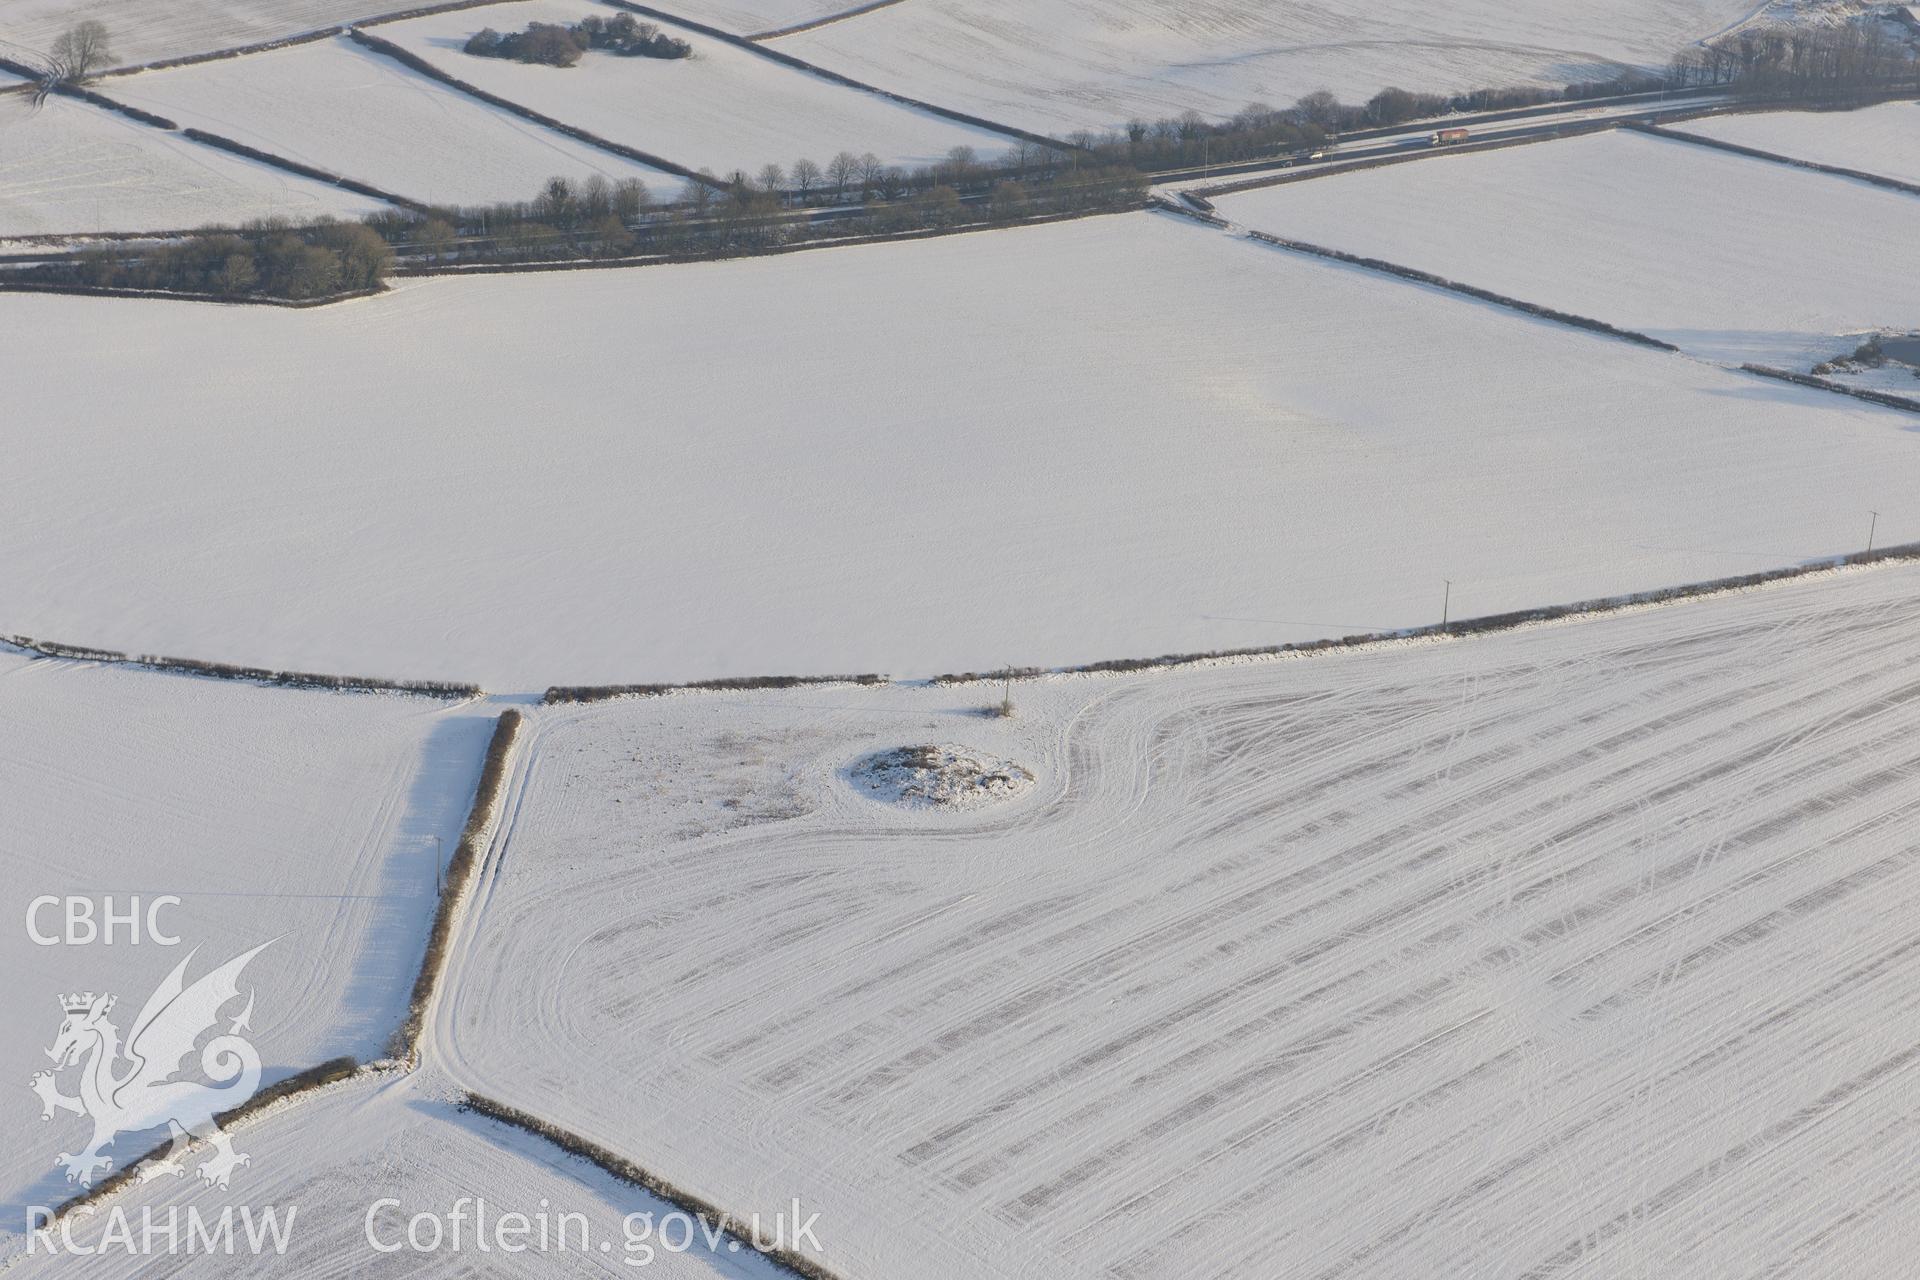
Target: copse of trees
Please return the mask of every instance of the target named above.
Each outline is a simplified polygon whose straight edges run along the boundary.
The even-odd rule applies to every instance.
[[[42,265],[22,273],[28,279],[47,284],[208,295],[236,300],[257,299],[308,301],[379,288],[391,269],[395,253],[376,229],[359,223],[326,221],[298,228],[281,220],[265,219],[232,229],[210,229],[163,243],[89,249],[71,263]]]
[[[590,15],[571,29],[577,37],[584,37],[591,49],[607,51],[620,56],[642,56],[669,59],[689,58],[693,51],[690,43],[664,34],[657,26],[639,21],[632,14],[622,13],[608,19]]]
[[[692,45],[663,33],[655,25],[639,22],[633,15],[624,13],[608,18],[590,16],[570,26],[533,21],[523,32],[503,34],[487,27],[474,35],[464,44],[464,52],[475,56],[510,59],[529,64],[572,67],[589,51],[598,50],[621,56],[679,59],[692,56]]]
[[[1726,38],[1686,50],[1671,62],[1666,78],[1667,86],[1680,89],[1727,87],[1755,96],[1822,97],[1912,83],[1920,76],[1913,45],[1892,37],[1879,25],[1857,24],[1824,28],[1770,26],[1744,30]]]

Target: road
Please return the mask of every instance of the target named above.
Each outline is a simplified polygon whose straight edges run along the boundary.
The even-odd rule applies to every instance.
[[[1452,119],[1389,130],[1372,130],[1347,134],[1329,146],[1325,161],[1304,164],[1296,153],[1252,161],[1198,166],[1154,174],[1155,187],[1175,192],[1242,176],[1297,170],[1304,176],[1329,176],[1357,162],[1432,154],[1431,135],[1439,127],[1470,129],[1471,141],[1448,150],[1471,150],[1483,143],[1549,139],[1635,121],[1655,121],[1693,115],[1727,105],[1728,99],[1722,94],[1695,94],[1648,100],[1644,97],[1608,104],[1578,103]]]

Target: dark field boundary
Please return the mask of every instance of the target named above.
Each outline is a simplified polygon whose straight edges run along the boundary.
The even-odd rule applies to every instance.
[[[838,1276],[820,1263],[793,1250],[782,1247],[767,1249],[757,1246],[744,1224],[711,1202],[684,1189],[593,1141],[518,1109],[475,1093],[467,1093],[459,1104],[460,1109],[539,1137],[569,1154],[589,1162],[617,1180],[647,1192],[700,1220],[712,1231],[723,1232],[745,1252],[751,1252],[801,1280],[839,1280]]]
[[[1880,406],[1920,415],[1920,400],[1865,388],[1851,386],[1816,375],[1796,373],[1758,364],[1745,364],[1740,367],[1748,373],[1805,387],[1847,396]]]
[[[142,655],[136,656],[117,651],[67,644],[24,636],[0,635],[0,642],[44,657],[133,666],[156,671],[300,689],[343,692],[400,693],[455,700],[479,696],[483,691],[475,684],[346,676],[275,670],[181,658]]]
[[[457,912],[467,893],[482,857],[507,778],[513,747],[524,718],[511,708],[499,715],[484,758],[482,771],[463,832],[453,857],[449,861],[421,964],[410,994],[407,1016],[391,1037],[388,1051],[392,1057],[417,1066],[420,1040],[427,1012],[444,978]]]
[[[497,720],[463,836],[449,868],[414,989],[407,1019],[394,1033],[395,1057],[415,1066],[424,1013],[444,975],[447,945],[451,936],[453,914],[464,897],[503,787],[514,741],[522,719],[517,711],[507,710]],[[363,1065],[347,1055],[330,1059],[259,1090],[235,1107],[216,1114],[215,1120],[224,1130],[280,1102],[358,1075],[379,1070],[379,1064]],[[170,1139],[134,1158],[91,1187],[59,1204],[50,1221],[56,1224],[75,1212],[105,1199],[135,1179],[150,1164],[162,1158],[172,1145]]]
[[[871,0],[869,2],[847,10],[782,28],[751,34],[743,38],[756,43],[790,36],[832,25],[868,14],[903,2],[903,0]]]
[[[433,214],[433,207],[425,203],[387,191],[368,183],[331,172],[215,134],[193,127],[181,129],[182,135],[196,142],[327,185],[362,195],[423,215]]]
[[[1670,353],[1679,351],[1676,346],[1641,333],[1620,328],[1599,320],[1553,309],[1405,266],[1249,229],[1245,233],[1250,239],[1292,252],[1326,259],[1444,290],[1542,320]]]
[[[261,296],[238,296],[180,291],[150,290],[120,287],[9,280],[0,277],[0,293],[32,293],[87,297],[194,302],[230,306],[264,305],[292,309],[303,309],[330,305],[340,302],[379,296],[386,289],[354,290],[318,298],[290,299]]]
[[[1785,155],[1723,140],[1648,123],[1635,121],[1625,124],[1623,128],[1655,137],[1721,151],[1745,157],[1865,183],[1904,194],[1920,196],[1920,185],[1867,171],[1853,169]],[[1720,112],[1712,114],[1761,114],[1765,112]]]
[[[53,92],[123,116],[150,127],[182,136],[196,143],[216,149],[329,186],[348,191],[423,215],[434,212],[431,206],[366,183],[251,146],[220,135],[192,127],[183,128],[177,122],[80,85],[61,84]],[[32,69],[0,56],[0,70],[31,76]],[[307,42],[337,33],[329,31],[318,36],[277,43],[274,47]],[[196,62],[210,60],[204,57],[191,60]],[[487,0],[491,3],[514,0]]]
[[[110,69],[99,73],[96,78],[117,77],[219,61],[315,43],[347,33],[352,27],[390,24],[446,12],[514,3],[519,0],[451,0],[451,2],[417,7],[370,17],[350,23],[330,26],[299,34],[228,48]]]
[[[1920,542],[1815,559],[1801,564],[1701,582],[1455,620],[1445,623],[1269,646],[1167,654],[1154,657],[1117,659],[1060,667],[1028,666],[937,675],[925,682],[937,686],[999,683],[1062,674],[1124,673],[1166,669],[1217,660],[1331,652],[1401,640],[1495,634],[1549,621],[1601,616],[1640,606],[1698,599],[1788,581],[1841,567],[1920,561]],[[546,691],[544,705],[596,702],[625,697],[651,697],[686,691],[757,691],[835,685],[869,686],[898,683],[884,675],[735,677],[679,684],[644,684],[613,686],[555,686]]]
[[[250,1098],[233,1108],[215,1115],[215,1121],[224,1130],[234,1122],[249,1118],[282,1100],[322,1088],[358,1074],[363,1069],[353,1056],[341,1056],[318,1064],[255,1092]],[[116,1169],[91,1187],[69,1198],[55,1208],[48,1225],[58,1223],[75,1213],[108,1197],[136,1178],[148,1165],[161,1159],[171,1147],[171,1140],[167,1140]]]
[[[628,0],[598,0],[609,6],[682,27],[845,87],[873,95],[954,121],[1039,145],[1052,150],[1070,151],[1075,149],[1067,143],[1029,131],[893,92],[827,69],[733,33]]]
[[[1635,607],[1708,597],[1791,580],[1845,566],[1920,561],[1920,543],[1906,543],[1877,550],[1829,557],[1794,566],[1677,586],[1459,620],[1441,624],[1264,647],[1170,654],[1152,658],[1119,659],[1048,669],[1016,669],[1012,672],[960,673],[933,677],[930,683],[938,686],[1001,682],[1007,679],[1030,679],[1049,674],[1125,673],[1175,668],[1215,660],[1331,652],[1398,640],[1495,634],[1544,622],[1584,617],[1597,617]]]
[[[358,29],[349,29],[345,34],[357,44],[393,59],[411,70],[496,108],[507,112],[596,148],[684,178],[719,186],[717,180],[703,176],[690,168],[654,154],[613,141],[490,92],[454,76],[425,59],[398,45]]]
[[[640,684],[605,686],[555,686],[548,689],[543,698],[544,705],[590,703],[626,697],[656,697],[676,692],[770,690],[829,685],[875,686],[892,683],[890,677],[878,674],[852,675],[731,677],[678,684]]]

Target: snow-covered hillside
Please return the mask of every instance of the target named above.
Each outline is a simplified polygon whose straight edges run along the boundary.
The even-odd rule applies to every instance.
[[[418,7],[407,0],[170,0],[128,4],[123,0],[9,0],[0,7],[0,40],[44,54],[64,31],[80,21],[98,20],[107,26],[116,65],[129,65],[207,53],[294,36],[361,19]]]
[[[911,0],[779,41],[780,49],[872,83],[1006,123],[1049,133],[1115,129],[1134,117],[1176,116],[1188,109],[1222,118],[1255,101],[1281,106],[1322,87],[1358,103],[1391,84],[1421,92],[1611,78],[1628,65],[1664,65],[1680,47],[1750,15],[1754,0],[1536,0],[1521,5],[1480,0],[1436,6],[1423,0],[1325,0],[1283,4],[1246,0]]]
[[[1920,1241],[1903,1201],[1916,1135],[1920,774],[1920,700],[1912,673],[1920,568],[1826,574],[1785,587],[1498,636],[1134,677],[1073,677],[1015,686],[1013,718],[982,718],[998,686],[691,696],[539,711],[525,740],[508,839],[460,954],[432,1047],[455,1077],[631,1152],[739,1212],[800,1198],[819,1211],[831,1264],[848,1277],[1083,1277],[1895,1275]],[[1031,769],[1036,789],[994,808],[930,813],[876,805],[844,771],[878,748],[948,741]]]
[[[676,60],[588,55],[572,68],[561,69],[465,55],[459,46],[481,28],[518,29],[533,21],[569,24],[610,10],[581,0],[535,0],[503,7],[460,11],[382,27],[377,32],[452,74],[489,91],[605,137],[692,168],[756,175],[766,163],[787,167],[804,157],[824,166],[839,152],[873,153],[888,164],[917,165],[938,161],[956,146],[972,146],[985,158],[1013,145],[1007,136],[965,125],[788,67],[743,49],[681,28],[661,28],[693,45],[694,57]]]
[[[678,0],[667,9],[677,15],[739,34],[751,34],[779,29],[817,20],[858,8],[865,0]]]
[[[531,200],[548,177],[640,179],[660,198],[672,196],[680,179],[587,145],[464,95],[343,38],[257,55],[119,79],[110,84],[116,98],[172,119],[421,201],[453,205]]]
[[[188,230],[211,224],[234,225],[270,215],[306,222],[322,216],[351,217],[385,207],[381,202],[226,153],[93,106],[55,97],[35,110],[24,95],[0,96],[0,235]]]

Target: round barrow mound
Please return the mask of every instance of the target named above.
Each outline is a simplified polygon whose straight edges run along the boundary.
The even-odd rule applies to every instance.
[[[948,745],[917,745],[880,752],[857,763],[850,772],[853,783],[876,798],[908,808],[923,809],[969,808],[1018,796],[1033,787],[1033,776],[1027,769],[1007,761],[983,757],[963,747]]]

